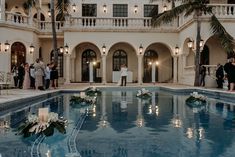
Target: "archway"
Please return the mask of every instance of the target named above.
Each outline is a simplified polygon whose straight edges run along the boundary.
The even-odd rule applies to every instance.
[[[107,76],[106,75],[107,81],[108,82],[118,82],[120,78],[120,68],[122,64],[125,64],[127,66],[128,70],[127,82],[137,82],[138,66],[138,62],[136,52],[134,48],[131,44],[124,42],[118,42],[120,43],[116,43],[111,46],[108,52],[107,59],[107,63],[105,63],[109,66],[106,66]]]
[[[26,62],[26,47],[20,42],[16,42],[12,44],[11,49],[11,69],[14,65],[19,66],[21,64]]]
[[[171,82],[173,77],[173,62],[170,49],[166,44],[162,43],[153,43],[146,48],[143,59],[143,64],[144,62],[143,69],[143,74],[144,74],[143,78],[143,82],[152,82],[152,65],[149,64],[155,64],[156,68],[155,75],[155,81],[160,82]],[[155,63],[158,62],[158,64]]]
[[[152,50],[147,50],[149,51],[145,52],[144,57],[144,73],[143,82],[146,83],[150,83],[152,80],[151,81],[152,75],[151,76],[152,71],[152,65],[150,64],[156,63],[154,62],[158,61],[158,55],[156,51]],[[156,81],[158,81],[158,67],[156,67],[155,78]]]
[[[91,50],[92,49],[88,49],[86,50],[82,53],[82,60],[81,65],[82,63],[81,67],[82,65],[82,72],[81,70],[82,80],[84,82],[88,82],[89,80],[89,63],[95,61],[96,61],[96,57],[97,59],[95,51]],[[96,77],[96,70],[94,70],[94,74]]]
[[[88,82],[89,80],[89,62],[91,62],[95,61],[96,63],[96,65],[94,65],[93,70],[94,74],[93,79],[94,82],[101,82],[102,78],[101,73],[101,54],[99,49],[95,44],[88,42],[83,42],[74,47],[74,48],[70,57],[70,61],[71,63],[70,67],[71,75],[71,82]]]

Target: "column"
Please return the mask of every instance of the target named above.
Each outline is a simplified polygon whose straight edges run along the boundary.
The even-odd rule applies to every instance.
[[[154,83],[155,85],[156,79],[156,63],[154,61],[152,64],[152,83]]]
[[[142,55],[138,55],[138,83],[140,86],[143,82],[142,81],[142,64],[143,56]]]
[[[177,72],[178,74],[177,68],[178,70],[177,59],[178,59],[175,55],[173,58],[173,75],[174,73],[173,78],[173,83],[177,83],[178,79],[177,80],[178,75]]]
[[[5,21],[5,0],[0,0],[1,4],[1,8],[0,12],[1,18],[0,16],[0,21]]]
[[[90,62],[89,65],[89,82],[92,83],[94,82],[93,75],[94,75],[93,70],[93,62]]]
[[[71,80],[75,82],[75,58],[71,58]]]
[[[65,55],[66,60],[65,65],[66,65],[65,68],[65,83],[70,83],[70,55],[68,54]]]
[[[102,55],[102,83],[104,84],[108,83],[106,81],[106,55]]]

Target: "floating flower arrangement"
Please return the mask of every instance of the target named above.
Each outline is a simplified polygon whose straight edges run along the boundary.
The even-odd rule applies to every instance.
[[[207,97],[201,94],[198,94],[198,92],[194,92],[190,94],[190,95],[186,100],[186,104],[192,107],[198,107],[206,104]]]
[[[64,134],[66,133],[66,129],[65,129],[67,121],[68,120],[60,119],[58,118],[58,114],[53,112],[48,112],[50,113],[43,114],[38,116],[33,114],[28,115],[27,121],[22,125],[18,128],[20,136],[21,135],[23,135],[23,137],[29,137],[36,134],[43,134],[46,136],[50,136],[54,134],[54,129],[57,129],[60,133]]]
[[[72,106],[75,107],[82,107],[94,104],[96,103],[96,98],[98,97],[94,96],[93,97],[91,96],[86,95],[84,92],[81,92],[80,94],[72,96],[70,100]]]
[[[148,90],[144,89],[146,88],[141,88],[143,89],[137,91],[137,95],[136,96],[143,99],[147,99],[151,97],[152,93]]]
[[[88,96],[94,96],[101,95],[101,91],[95,87],[91,87],[85,90],[85,94]]]

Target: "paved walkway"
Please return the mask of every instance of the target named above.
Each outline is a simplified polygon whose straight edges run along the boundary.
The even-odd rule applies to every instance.
[[[52,89],[44,91],[36,90],[29,90],[17,89],[13,89],[5,90],[1,91],[0,100],[0,104],[3,103],[14,101],[16,101],[24,98],[28,98],[54,92],[61,90],[83,90],[90,86],[103,87],[117,87],[117,85],[112,83],[109,83],[105,85],[99,83],[95,83],[91,85],[88,83],[71,83],[73,84],[68,84],[60,86],[60,88],[56,89]],[[127,87],[155,87],[153,86],[159,87],[163,87],[171,89],[196,89],[202,89],[208,91],[214,92],[229,93],[229,95],[231,94],[235,96],[235,92],[229,92],[223,89],[209,88],[197,87],[182,85],[178,84],[164,83],[148,84],[139,85],[134,83],[132,84],[128,84]]]

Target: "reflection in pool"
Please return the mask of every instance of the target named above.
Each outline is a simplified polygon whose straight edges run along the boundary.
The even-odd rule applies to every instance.
[[[209,99],[206,106],[199,108],[191,108],[185,104],[185,99],[189,96],[185,95],[177,95],[173,93],[168,93],[160,91],[154,91],[150,99],[142,99],[136,98],[136,90],[124,90],[116,91],[109,89],[104,89],[101,96],[97,97],[97,104],[89,108],[89,112],[85,112],[84,108],[75,108],[70,105],[70,97],[75,94],[63,94],[45,101],[17,110],[12,109],[12,112],[5,114],[0,114],[0,154],[4,157],[12,157],[20,156],[24,157],[41,156],[61,157],[70,156],[74,154],[79,154],[83,157],[173,157],[177,156],[184,157],[217,157],[221,156],[226,157],[232,157],[235,152],[235,135],[234,104],[214,99]],[[15,130],[23,120],[24,121],[29,113],[37,113],[39,108],[48,106],[51,112],[56,112],[61,117],[67,118],[69,122],[66,135],[56,132],[53,136],[44,138],[41,142],[36,142],[38,137],[32,137],[24,139],[16,134]]]

